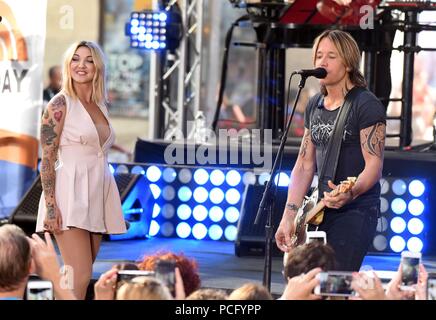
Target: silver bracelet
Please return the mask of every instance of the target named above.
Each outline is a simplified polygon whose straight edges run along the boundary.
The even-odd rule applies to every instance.
[[[300,207],[293,203],[286,203],[286,208],[292,211],[297,212],[298,212],[299,208]]]

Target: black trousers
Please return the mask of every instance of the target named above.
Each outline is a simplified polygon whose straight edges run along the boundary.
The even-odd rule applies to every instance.
[[[327,236],[327,243],[335,250],[338,271],[357,271],[360,269],[362,262],[375,235],[378,219],[380,215],[380,207],[378,205],[370,207],[342,210],[337,210],[327,209],[324,214],[323,222],[319,226],[318,231],[325,231]]]

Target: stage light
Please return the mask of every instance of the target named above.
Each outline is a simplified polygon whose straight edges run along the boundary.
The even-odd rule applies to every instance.
[[[192,175],[191,170],[187,169],[181,169],[178,176],[179,176],[179,178],[180,182],[186,184],[190,182],[192,178]]]
[[[209,176],[208,172],[204,169],[197,169],[194,174],[194,181],[199,185],[204,185],[209,180]]]
[[[225,195],[226,200],[229,204],[234,205],[238,203],[241,197],[241,195],[239,191],[233,188],[227,191]]]
[[[414,199],[409,202],[408,209],[411,214],[415,216],[418,216],[422,214],[425,208],[425,207],[422,201],[418,199]]]
[[[184,204],[183,204],[179,206],[177,210],[177,216],[182,220],[186,220],[190,218],[192,212],[190,207],[188,205]]]
[[[180,188],[178,192],[178,197],[182,202],[186,202],[190,200],[192,196],[192,192],[188,187],[184,186]]]
[[[274,180],[275,184],[281,187],[288,187],[289,185],[290,180],[289,176],[285,173],[282,172],[278,174],[277,173]]]
[[[130,46],[134,48],[159,50],[160,49],[167,49],[172,50],[177,49],[180,43],[183,33],[182,19],[179,13],[170,11],[164,12],[147,10],[144,14],[137,12],[132,12],[129,21],[125,26],[125,35],[130,38]],[[161,40],[157,39],[156,43],[148,39],[144,39],[140,36],[151,35],[153,40],[155,35],[159,35],[161,34],[166,34],[167,36],[165,40]]]
[[[153,196],[154,199],[158,199],[160,196],[162,191],[161,191],[160,187],[155,184],[150,184],[149,187]]]
[[[193,210],[193,216],[195,220],[199,222],[203,221],[207,218],[208,212],[206,208],[202,205],[197,205]]]
[[[393,251],[398,253],[403,251],[406,245],[405,240],[400,236],[395,236],[391,238],[390,242],[390,246]]]
[[[184,222],[182,222],[178,224],[176,228],[176,232],[179,238],[183,238],[184,239],[190,236],[191,232],[191,228],[188,223]]]
[[[254,185],[256,182],[256,177],[254,173],[252,172],[245,172],[243,176],[243,183],[246,185]]]
[[[384,232],[386,231],[388,227],[388,223],[387,219],[383,216],[378,219],[377,228],[376,227],[377,232]]]
[[[406,202],[402,199],[401,198],[397,198],[392,201],[391,206],[392,211],[396,214],[400,214],[404,213],[407,208]]]
[[[207,236],[208,231],[205,225],[200,223],[196,223],[192,229],[192,233],[195,239],[196,238],[197,240],[201,240]]]
[[[237,228],[235,226],[231,225],[227,227],[226,226],[225,233],[225,238],[229,241],[234,241],[236,239],[237,233]]]
[[[381,179],[380,180],[381,194],[383,195],[387,193],[388,193],[389,189],[389,182],[385,179],[383,178]]]
[[[170,222],[166,222],[162,224],[160,230],[162,235],[166,237],[172,237],[174,233],[174,225]]]
[[[109,165],[109,169],[112,175],[114,175],[115,171],[114,167],[110,164]],[[40,163],[37,165],[40,166]],[[40,168],[39,166],[39,170],[40,172]]]
[[[173,205],[171,204],[164,204],[162,208],[162,215],[165,219],[169,219],[168,220],[173,218],[175,213],[175,209]]]
[[[197,187],[194,191],[194,200],[198,203],[203,203],[207,200],[209,195],[207,191],[204,187]]]
[[[163,178],[165,182],[170,183],[174,182],[177,176],[177,175],[176,171],[172,168],[165,168],[163,172]]]
[[[403,180],[399,179],[397,180],[395,180],[392,185],[392,189],[394,193],[395,194],[399,196],[403,195],[406,192],[407,188],[406,184]]]
[[[210,192],[209,196],[212,203],[217,204],[219,204],[223,202],[225,195],[224,197],[224,193],[221,189],[217,188],[213,188]]]
[[[263,186],[268,180],[269,182],[270,176],[270,174],[266,172],[265,172],[261,174],[260,175],[258,180],[259,182],[259,184]]]
[[[423,248],[423,244],[422,240],[416,237],[413,237],[408,240],[407,245],[408,250],[412,252],[421,252]]]
[[[409,185],[409,192],[412,196],[417,197],[419,197],[423,195],[425,191],[425,186],[422,181],[418,180],[413,180]]]
[[[389,208],[389,204],[386,198],[382,197],[380,199],[380,209],[381,213],[383,213],[387,212]]]
[[[234,223],[238,221],[239,217],[240,214],[238,209],[234,207],[228,207],[225,212],[225,216],[226,220],[230,223]]]
[[[161,177],[162,173],[160,169],[158,167],[154,166],[150,166],[147,170],[146,172],[146,176],[149,181],[154,183],[158,181]]]
[[[373,244],[374,248],[379,251],[384,251],[387,247],[387,240],[385,236],[381,235],[376,235],[378,236],[374,237]]]
[[[396,217],[392,219],[390,224],[391,228],[395,233],[399,234],[403,232],[406,228],[406,223],[403,218],[399,217]]]
[[[220,222],[223,218],[224,214],[223,210],[219,207],[217,206],[213,206],[209,211],[209,218],[214,222]]]
[[[116,167],[115,174],[128,174],[130,172],[127,166],[123,165],[120,165]]]
[[[421,234],[424,228],[424,224],[423,223],[420,219],[416,218],[412,218],[408,223],[408,229],[411,234],[417,235]]]
[[[154,237],[152,236],[156,236],[159,233],[160,227],[158,223],[154,220],[152,220],[150,224],[149,232],[149,236]]]
[[[160,214],[161,210],[160,206],[158,204],[154,204],[152,216],[153,220],[154,219]]]
[[[168,185],[162,189],[162,197],[167,201],[172,201],[175,197],[175,190],[172,186]]]
[[[213,226],[209,227],[208,233],[209,237],[213,240],[220,240],[223,234],[223,229],[218,225],[211,225]]]
[[[136,166],[132,168],[131,171],[132,174],[137,174],[144,175],[145,173],[145,172],[142,166]],[[159,178],[155,181],[151,181],[151,182],[155,182],[160,179]],[[158,170],[160,171],[159,168]]]
[[[225,180],[225,176],[223,172],[221,170],[217,169],[216,169],[212,171],[210,175],[210,179],[211,183],[215,186],[219,186],[223,184]]]
[[[231,170],[227,173],[226,177],[226,181],[228,185],[234,187],[238,185],[241,181],[242,178],[241,177],[240,173],[235,170]]]

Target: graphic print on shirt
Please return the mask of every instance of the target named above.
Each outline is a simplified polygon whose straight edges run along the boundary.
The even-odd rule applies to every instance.
[[[330,119],[326,122],[324,122],[322,118],[320,116],[316,116],[313,120],[311,126],[311,131],[312,139],[313,143],[317,146],[322,146],[322,147],[326,146],[329,140],[329,138],[333,130],[334,126],[334,119]]]

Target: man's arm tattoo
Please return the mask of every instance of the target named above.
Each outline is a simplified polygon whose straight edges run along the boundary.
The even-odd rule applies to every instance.
[[[382,123],[378,123],[366,129],[361,130],[361,142],[362,148],[370,154],[377,157],[381,159],[382,158],[385,142],[385,130],[386,126]]]

